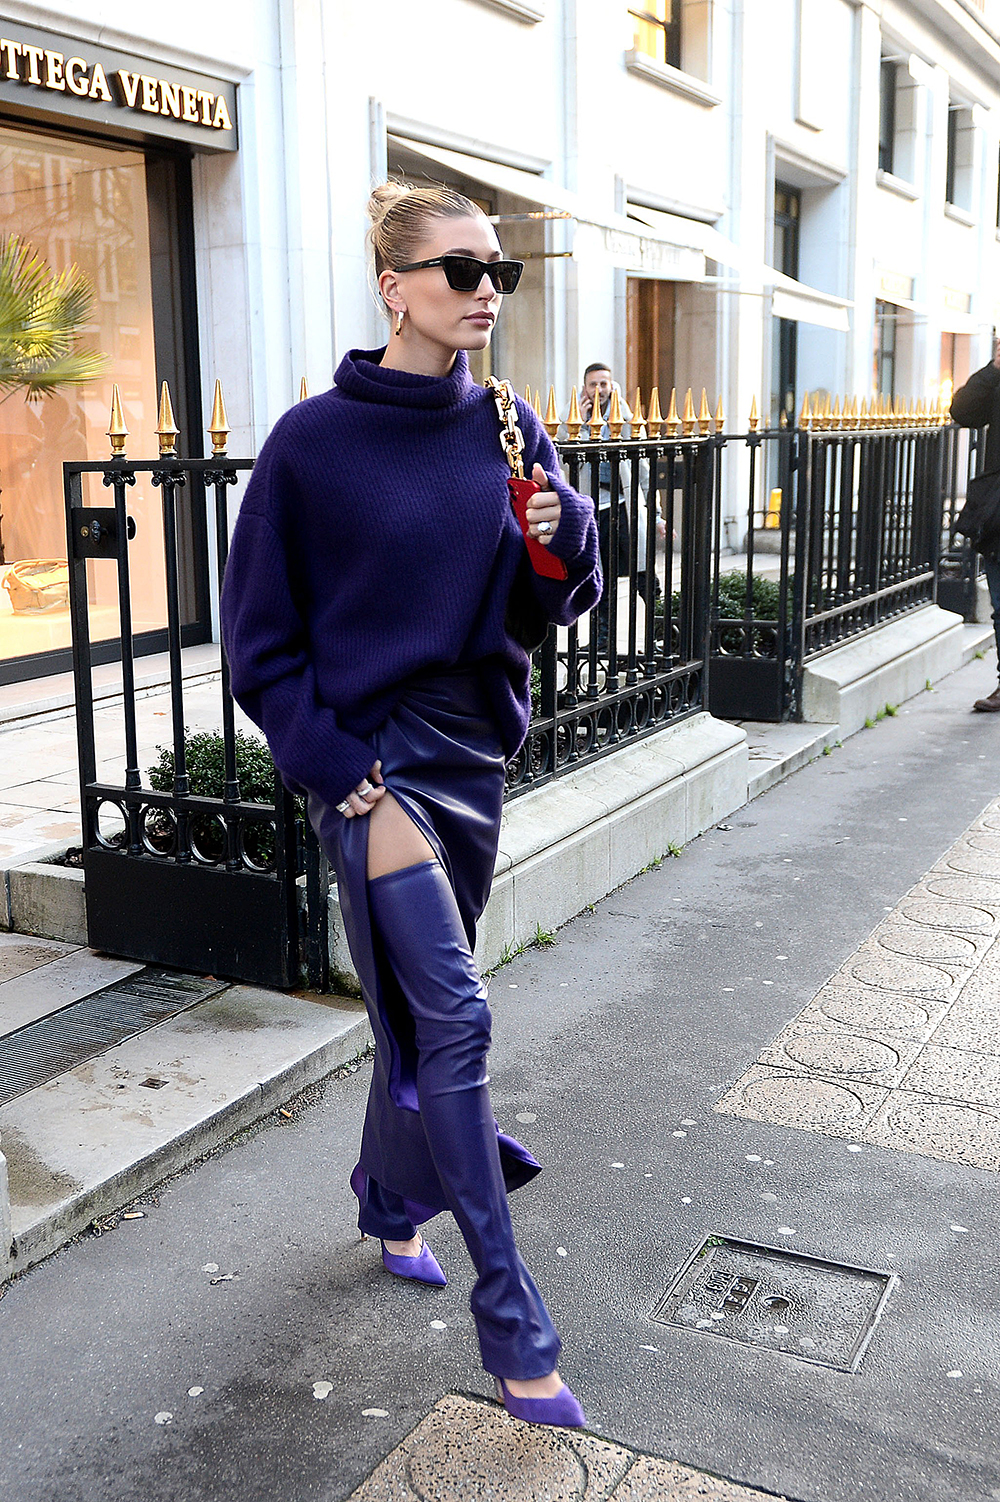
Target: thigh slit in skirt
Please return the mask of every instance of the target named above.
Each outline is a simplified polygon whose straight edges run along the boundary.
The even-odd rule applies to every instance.
[[[545,1375],[556,1367],[560,1343],[537,1289],[516,1250],[505,1195],[537,1175],[540,1165],[522,1145],[499,1130],[492,1113],[485,1069],[491,1017],[473,956],[476,923],[489,895],[497,848],[504,783],[504,753],[476,676],[465,669],[415,678],[407,687],[388,719],[371,735],[372,761],[381,760],[384,782],[427,839],[437,858],[367,881],[367,817],[346,818],[312,796],[308,813],[336,872],[342,916],[376,1041],[376,1054],[359,1162],[350,1180],[361,1204],[360,1228],[384,1239],[409,1239],[416,1225],[447,1208],[455,1215],[479,1275],[471,1298],[485,1368],[498,1376],[527,1379]]]

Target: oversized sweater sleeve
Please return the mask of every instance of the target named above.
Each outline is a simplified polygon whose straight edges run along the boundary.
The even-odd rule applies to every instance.
[[[267,505],[278,489],[293,483],[273,451],[264,445],[233,534],[221,598],[222,632],[230,668],[233,695],[250,718],[263,730],[276,766],[287,786],[296,792],[314,792],[334,806],[368,775],[373,759],[369,745],[339,727],[335,710],[319,701],[308,631],[295,599],[288,539],[282,532],[279,508]]]
[[[973,373],[965,384],[954,393],[951,408],[951,415],[955,422],[964,427],[978,427],[989,423],[996,403],[1000,384],[1000,369],[991,364]]]
[[[524,473],[530,479],[535,462],[540,464],[560,499],[561,513],[558,526],[549,546],[550,551],[567,565],[566,580],[549,579],[532,572],[531,576],[536,595],[552,621],[567,626],[599,602],[603,586],[600,566],[598,536],[593,501],[573,489],[564,478],[554,445],[532,408],[518,397],[519,420],[524,438]]]

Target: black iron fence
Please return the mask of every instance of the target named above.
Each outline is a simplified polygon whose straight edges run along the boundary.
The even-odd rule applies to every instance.
[[[943,608],[954,611],[970,621],[976,618],[977,592],[982,571],[982,562],[967,540],[955,534],[954,525],[964,503],[969,479],[981,471],[985,442],[985,429],[964,429],[951,426],[945,430],[943,465],[942,527],[937,600]]]
[[[253,462],[226,456],[227,421],[219,390],[212,422],[214,454],[210,459],[179,459],[168,395],[160,401],[160,458],[136,463],[125,456],[126,434],[116,391],[110,433],[114,455],[108,462],[66,462],[64,468],[88,944],[105,952],[283,988],[297,984],[304,968],[312,985],[324,990],[328,980],[326,871],[314,836],[296,803],[269,766],[270,789],[253,800],[242,793],[236,715],[224,654],[218,688],[218,766],[210,788],[197,785],[187,724],[182,657],[181,536],[194,508],[209,508],[214,521],[219,579],[224,572],[228,547],[228,495]],[[140,762],[132,620],[134,587],[128,549],[136,527],[127,510],[128,492],[143,475],[160,493],[169,664],[170,738],[157,788]],[[122,669],[121,735],[113,756],[105,737],[99,759],[94,704],[90,607],[94,569],[106,565],[116,570]],[[97,481],[112,492],[114,506],[101,506]]]
[[[782,719],[798,714],[803,665],[817,655],[935,598],[939,567],[951,568],[950,526],[978,447],[934,416],[823,424],[726,434],[721,411],[696,415],[689,395],[683,418],[662,418],[655,394],[646,420],[637,397],[631,424],[614,408],[600,428],[575,421],[558,449],[572,485],[592,496],[597,511],[606,584],[600,604],[571,628],[553,628],[532,662],[533,711],[526,743],[507,771],[511,798],[707,708],[728,718]],[[226,565],[230,493],[253,462],[228,457],[225,409],[217,390],[210,459],[180,459],[169,403],[161,407],[159,459],[138,463],[126,458],[124,424],[113,409],[110,460],[64,465],[89,943],[107,952],[275,986],[328,985],[327,899],[329,872],[301,807],[280,784],[267,757],[254,777],[248,772],[224,657],[218,682],[216,781],[200,782],[187,725],[179,541],[198,507],[213,525],[220,582]],[[142,475],[160,492],[169,663],[170,734],[157,779],[140,765],[132,622],[128,493]],[[122,647],[122,756],[97,755],[89,613],[93,569],[115,567]],[[723,518],[745,516],[742,560],[723,555]],[[103,486],[113,493],[113,506],[99,505]],[[956,552],[959,571],[977,564]]]
[[[719,493],[736,513],[743,556],[735,570],[722,555],[722,529],[717,527],[710,629],[710,710],[725,718],[775,720],[794,718],[800,713],[802,675],[807,662],[937,598],[939,567],[948,550],[953,513],[945,506],[948,463],[961,446],[959,431],[944,422],[942,413],[883,411],[862,417],[850,408],[842,415],[810,416],[802,426],[725,437],[717,481]],[[976,564],[958,552],[960,571]]]

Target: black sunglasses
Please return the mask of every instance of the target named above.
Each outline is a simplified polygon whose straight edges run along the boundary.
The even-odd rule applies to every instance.
[[[515,292],[525,264],[517,260],[499,260],[487,262],[467,255],[449,254],[393,268],[396,273],[440,266],[444,271],[448,285],[453,290],[466,293],[475,291],[480,285],[483,275],[488,275],[497,293],[508,294]]]

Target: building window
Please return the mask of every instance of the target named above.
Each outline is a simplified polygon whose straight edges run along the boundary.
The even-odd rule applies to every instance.
[[[797,353],[797,323],[792,320],[779,318],[774,321],[772,340],[772,425],[777,426],[783,412],[789,425],[794,423],[796,411]],[[801,206],[801,196],[796,188],[777,182],[775,186],[773,226],[773,263],[776,269],[798,280]]]
[[[635,29],[634,44],[635,50],[661,63],[681,69],[681,41],[680,0],[647,0],[644,5],[629,6],[629,14],[633,21]]]
[[[975,128],[971,109],[953,102],[949,104],[947,138],[946,203],[971,214],[973,207],[972,194],[973,176],[974,136]]]
[[[890,174],[895,172],[896,99],[898,80],[898,64],[891,59],[883,57],[881,61],[880,86],[879,143],[879,169]]]
[[[630,398],[638,385],[646,402],[654,385],[658,387],[662,404],[676,383],[675,370],[676,283],[651,279],[629,278],[627,285],[627,348],[626,393]]]
[[[873,386],[876,393],[892,397],[896,392],[897,324],[897,314],[894,305],[877,299],[875,316],[873,366]]]

